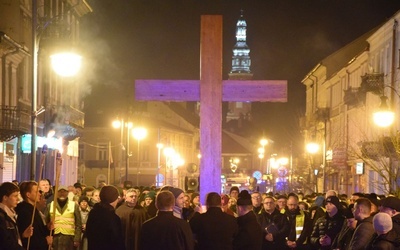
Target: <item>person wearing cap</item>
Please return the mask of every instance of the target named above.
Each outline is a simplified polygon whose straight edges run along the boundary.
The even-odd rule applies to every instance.
[[[183,215],[184,199],[184,192],[182,189],[173,187],[169,189],[173,194],[175,198],[175,205],[173,211],[174,216],[181,219],[184,219]]]
[[[88,250],[107,250],[111,249],[116,250],[125,250],[124,240],[121,222],[120,218],[115,213],[115,208],[120,197],[117,188],[113,186],[103,186],[100,191],[100,202],[96,204],[90,212],[88,218],[86,225],[86,234],[88,241]]]
[[[345,219],[341,211],[341,204],[337,196],[330,196],[326,198],[326,211],[325,215],[317,219],[310,237],[310,242],[312,246],[316,249],[324,250],[331,249],[331,246],[335,238],[340,231],[343,225]]]
[[[38,189],[38,184],[34,181],[25,181],[20,184],[20,193],[23,199],[23,201],[18,204],[15,210],[18,215],[17,219],[17,223],[19,231],[22,232],[32,224],[34,229],[33,234],[30,238],[30,249],[47,249],[52,243],[52,236],[49,236],[50,232],[46,225],[43,222],[43,221],[37,205],[35,209],[35,205],[39,200],[41,195]],[[28,238],[22,238],[23,247],[27,248]],[[34,213],[33,224],[32,221],[32,216]]]
[[[86,227],[87,220],[89,212],[90,212],[91,208],[89,205],[89,198],[85,196],[81,196],[78,201],[79,209],[81,216],[82,225],[82,229],[81,244],[80,249],[85,250],[87,249]]]
[[[391,216],[393,224],[393,229],[396,233],[399,240],[400,242],[400,199],[396,197],[388,197],[382,200],[380,211],[381,212],[387,213],[390,217]]]
[[[188,223],[184,220],[177,218],[173,215],[173,208],[175,204],[175,198],[174,194],[167,190],[159,192],[156,197],[155,202],[158,212],[156,216],[148,220],[143,224],[140,243],[140,250],[156,250],[160,249],[169,250],[194,250],[194,243],[191,229]]]
[[[390,216],[387,213],[381,212],[375,215],[373,219],[373,225],[375,233],[373,240],[367,245],[365,249],[370,250],[395,250],[400,249],[400,242],[397,237],[396,233],[392,230],[393,226],[393,222]]]
[[[373,218],[371,215],[371,209],[372,205],[370,201],[366,198],[360,198],[355,201],[354,207],[354,216],[357,221],[357,226],[354,232],[351,240],[349,245],[349,249],[356,250],[360,249],[364,249],[367,244],[372,240],[374,231],[373,232],[373,227],[372,222]]]
[[[281,213],[277,208],[274,197],[268,195],[264,198],[263,203],[263,208],[260,212],[258,216],[258,221],[261,226],[263,230],[263,245],[262,249],[277,249],[286,247],[286,238],[289,232],[289,223],[288,219],[286,215]]]
[[[257,221],[257,218],[253,210],[252,196],[248,192],[247,190],[242,190],[239,195],[237,203],[238,215],[237,221],[238,227],[238,233],[233,242],[233,249],[238,250],[249,250],[247,249],[256,250],[262,250],[262,237],[263,233],[261,228]]]
[[[277,204],[277,208],[280,212],[284,214],[287,209],[287,196],[285,195],[278,195],[276,202]]]
[[[355,229],[357,225],[357,221],[354,217],[354,215],[352,211],[352,208],[347,208],[343,209],[343,216],[344,216],[346,220],[343,224],[342,228],[338,235],[335,238],[332,244],[332,249],[335,250],[344,250],[349,249],[349,245]]]
[[[81,217],[78,204],[73,201],[68,199],[68,189],[64,186],[60,186],[57,191],[57,200],[50,203],[47,207],[45,215],[47,222],[51,222],[54,224],[53,243],[52,245],[54,250],[63,249],[73,249],[79,247],[81,239],[81,234],[82,228]]]
[[[233,240],[236,236],[238,232],[238,226],[235,218],[223,212],[221,208],[221,198],[219,194],[215,192],[207,193],[206,200],[206,204],[207,210],[204,214],[196,213],[189,222],[191,228],[194,235],[195,240],[197,240],[197,249],[202,250],[208,250],[233,249]]]
[[[287,201],[287,209],[285,213],[289,220],[290,228],[286,242],[287,246],[291,249],[308,249],[307,239],[310,234],[312,230],[312,221],[308,212],[300,210],[299,205],[299,199],[297,195],[293,193],[289,193]]]
[[[135,188],[131,188],[126,191],[125,197],[125,201],[114,211],[119,216],[121,220],[122,228],[124,234],[125,244],[126,249],[139,249],[139,243],[141,228],[142,224],[149,218],[146,211],[138,202],[138,192]]]
[[[28,226],[21,235],[18,229],[16,214],[14,210],[18,203],[19,195],[19,188],[14,183],[10,182],[5,182],[0,185],[0,249],[9,250],[7,249],[23,250],[21,238],[27,238],[33,235],[34,228],[32,226]]]

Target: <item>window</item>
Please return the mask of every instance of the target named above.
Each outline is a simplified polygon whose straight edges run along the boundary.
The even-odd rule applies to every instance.
[[[104,143],[98,143],[97,154],[97,160],[107,160],[108,156],[107,152],[108,150],[108,144]]]

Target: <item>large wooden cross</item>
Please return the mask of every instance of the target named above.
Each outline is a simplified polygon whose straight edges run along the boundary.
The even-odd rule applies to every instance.
[[[222,121],[222,101],[234,101],[287,102],[287,82],[282,80],[264,81],[231,80],[225,81],[222,80],[222,16],[218,15],[203,15],[201,19],[200,62],[200,81],[196,80],[135,80],[135,86],[136,100],[155,101],[200,101],[200,151],[202,156],[200,162],[200,190],[201,200],[204,204],[206,194],[210,192],[221,193],[221,172],[222,160],[221,155]]]

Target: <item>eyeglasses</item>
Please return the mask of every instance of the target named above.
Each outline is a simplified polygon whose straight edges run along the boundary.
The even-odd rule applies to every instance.
[[[252,199],[256,199],[259,200],[261,198],[259,197],[252,197]]]

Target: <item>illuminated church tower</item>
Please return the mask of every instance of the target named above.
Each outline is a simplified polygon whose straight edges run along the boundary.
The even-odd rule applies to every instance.
[[[246,36],[247,24],[243,16],[243,11],[241,11],[241,14],[236,26],[236,43],[233,49],[232,64],[232,68],[229,74],[229,80],[251,80],[253,76],[250,70],[251,63],[250,54],[249,56],[250,50],[246,42]],[[247,119],[250,120],[251,114],[251,102],[229,102],[229,106],[226,121]]]

